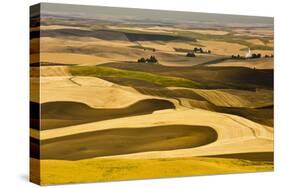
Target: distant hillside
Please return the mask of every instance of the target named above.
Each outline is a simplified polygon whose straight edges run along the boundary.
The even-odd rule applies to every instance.
[[[161,41],[184,40],[187,41],[196,41],[194,38],[190,37],[174,36],[162,34],[153,34],[124,32],[122,31],[100,30],[95,30],[91,31],[91,30],[69,29],[55,29],[53,30],[41,30],[41,32],[37,31],[32,31],[30,34],[31,39],[34,38],[38,38],[39,36],[44,37],[92,37],[104,40],[115,40],[128,41],[126,40],[135,41],[156,41],[154,40]]]

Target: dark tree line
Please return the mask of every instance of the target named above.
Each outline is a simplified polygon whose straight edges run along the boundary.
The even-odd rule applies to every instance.
[[[262,56],[262,54],[258,53],[259,54],[253,53],[250,57],[240,56],[239,54],[237,55],[232,55],[231,58],[234,59],[255,59],[264,57],[265,58],[273,58],[274,57],[272,53],[271,55],[266,55]]]
[[[264,57],[267,58],[273,58],[275,56],[273,54],[269,55],[266,54]]]

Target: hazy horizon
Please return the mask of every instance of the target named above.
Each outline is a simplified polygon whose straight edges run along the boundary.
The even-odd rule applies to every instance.
[[[258,26],[273,26],[273,17],[248,16],[244,15],[217,14],[211,13],[188,12],[178,11],[157,10],[145,9],[128,8],[112,7],[96,6],[80,5],[64,4],[48,3],[41,3],[41,14],[44,15],[50,14],[52,15],[65,16],[65,15],[74,17],[90,19],[100,19],[116,21],[143,22],[149,22],[172,23],[178,24],[197,23],[209,24],[222,25],[230,25],[230,24]]]

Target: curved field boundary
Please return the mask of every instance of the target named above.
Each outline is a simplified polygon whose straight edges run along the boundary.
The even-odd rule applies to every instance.
[[[128,106],[138,101],[145,99],[152,98],[157,98],[150,96],[146,96],[140,93],[134,89],[130,87],[121,86],[95,77],[87,77],[56,76],[52,77],[41,77],[40,82],[40,86],[41,90],[40,95],[40,103],[43,103],[57,101],[68,101],[84,103],[94,108],[123,108]],[[36,79],[32,79],[31,82],[32,85],[38,86]],[[35,102],[39,102],[38,99],[31,99]]]
[[[146,100],[141,100],[127,107],[123,108],[117,108],[113,109],[107,108],[93,108],[83,103],[74,102],[66,101],[61,101],[49,102],[41,104],[41,111],[42,115],[41,124],[40,130],[52,129],[75,125],[88,122],[93,122],[111,119],[132,116],[148,114],[158,110],[171,109],[175,109],[175,105],[171,102],[167,100],[157,99],[144,99]],[[30,103],[33,104],[37,105],[34,103]]]
[[[42,131],[40,133],[40,139],[45,140],[69,135],[73,135],[88,132],[116,128],[131,128],[160,126],[172,124],[181,124],[197,126],[205,125],[214,129],[218,135],[218,140],[210,144],[199,147],[188,149],[182,149],[170,151],[145,152],[125,155],[118,155],[113,157],[126,158],[159,158],[182,157],[201,156],[216,155],[251,152],[273,152],[273,128],[263,126],[241,117],[237,116],[202,110],[196,109],[191,110],[186,110],[170,111],[166,113],[157,113],[146,115],[123,118],[79,125],[75,126]]]
[[[208,144],[215,141],[218,135],[215,130],[209,127],[203,126],[179,125],[167,125],[165,126],[137,128],[116,128],[90,132],[67,136],[41,141],[41,154],[40,159],[50,159],[73,160],[77,160],[95,157],[118,155],[149,151],[162,151],[179,149],[192,148]]]

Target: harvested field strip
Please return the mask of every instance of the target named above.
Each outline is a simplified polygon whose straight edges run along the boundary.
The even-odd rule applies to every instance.
[[[273,50],[273,48],[272,47],[260,44],[254,44],[250,42],[246,41],[246,39],[254,39],[254,37],[246,36],[238,36],[240,37],[235,36],[233,32],[228,33],[223,35],[219,34],[211,33],[213,34],[207,33],[200,33],[196,31],[188,30],[183,30],[181,31],[177,30],[173,30],[175,31],[168,33],[168,31],[165,35],[167,38],[167,36],[172,37],[177,37],[178,39],[190,41],[205,40],[209,40],[226,42],[243,45],[248,47],[254,50],[256,49],[265,50]],[[153,33],[148,31],[143,31],[131,29],[116,29],[115,31],[123,32],[127,34],[144,36],[147,35],[153,35]],[[134,40],[139,40],[139,37],[134,37]],[[265,41],[267,41],[271,38],[264,38]]]
[[[41,159],[77,160],[95,157],[107,156],[133,153],[151,151],[162,151],[197,147],[214,142],[218,136],[215,130],[209,127],[203,126],[179,125],[167,125],[163,126],[140,128],[123,128],[109,129],[78,134],[62,137],[41,141]]]
[[[217,90],[194,90],[194,92],[201,96],[211,103],[217,106],[230,107],[251,107],[251,103],[247,100],[246,99],[236,95],[234,95],[225,91]]]
[[[57,128],[83,123],[89,122],[93,122],[111,119],[131,116],[149,114],[153,112],[158,110],[169,109],[174,109],[175,107],[173,103],[169,101],[160,99],[144,99],[146,100],[141,100],[125,108],[114,109],[106,108],[93,108],[83,103],[64,101],[49,102],[41,104],[42,119],[41,122],[41,130]]]
[[[248,119],[253,121],[267,126],[272,127],[274,126],[273,115],[274,115],[273,110],[273,108],[256,109],[246,108],[233,108],[221,107],[217,107],[219,108],[215,111],[225,113],[232,114],[247,118]]]
[[[202,86],[200,83],[192,81],[188,79],[176,77],[159,75],[156,74],[137,71],[131,71],[118,69],[114,68],[98,66],[74,66],[69,68],[72,75],[77,76],[93,76],[102,78],[103,77],[112,77],[125,78],[129,78],[147,81],[167,87],[177,87],[196,88],[201,88]]]
[[[217,106],[225,107],[250,108],[265,108],[272,107],[273,105],[273,90],[256,89],[256,91],[239,90],[233,89],[214,89],[216,90],[208,89],[210,90],[204,89],[192,89],[180,88],[182,90],[186,90],[194,92],[197,95],[201,97],[201,99],[205,100]],[[174,91],[178,91],[179,88],[169,88],[170,89]]]
[[[136,79],[128,78],[109,77],[103,77],[102,80],[105,80],[110,82],[113,83],[124,86],[128,86],[134,88],[145,88],[156,89],[165,89],[165,87],[161,85],[153,83],[148,81]]]
[[[184,90],[178,89],[180,90],[170,90],[165,88],[163,89],[144,88],[134,88],[137,90],[141,93],[147,95],[157,96],[161,97],[172,98],[176,98],[176,99],[180,98],[184,98],[198,100],[205,100],[204,98],[192,91]]]
[[[124,78],[114,78],[106,77],[105,80],[118,84],[135,88],[139,92],[145,95],[147,95],[168,98],[172,98],[178,100],[180,104],[189,107],[193,108],[197,108],[219,112],[232,114],[241,116],[251,120],[273,128],[273,112],[272,99],[273,101],[272,91],[268,90],[247,91],[243,90],[197,90],[203,92],[196,92],[196,90],[192,90],[186,89],[170,89],[148,82],[139,80]],[[188,102],[186,104],[186,98]]]
[[[267,126],[272,127],[274,126],[273,116],[274,114],[273,110],[273,106],[269,107],[259,108],[254,109],[252,108],[244,108],[228,107],[224,107],[216,106],[210,103],[211,102],[204,101],[192,100],[188,102],[192,107],[212,111],[236,115],[246,118],[253,121]]]
[[[68,66],[56,65],[58,66],[45,66],[31,67],[30,72],[30,76],[33,77],[38,77],[40,73],[41,78],[42,77],[51,76],[68,76],[70,75],[69,71]]]
[[[272,90],[262,90],[250,91],[244,90],[222,89],[211,90],[197,89],[175,88],[167,88],[145,81],[138,80],[134,79],[125,78],[121,78],[103,77],[103,79],[119,85],[127,86],[132,87],[141,93],[147,95],[163,97],[168,98],[179,98],[192,99],[202,101],[207,101],[217,106],[227,107],[254,108],[268,107],[273,105],[273,94]]]
[[[232,89],[251,90],[255,90],[256,88],[273,89],[273,70],[258,70],[242,67],[210,67],[204,66],[182,67],[175,67],[165,66],[158,64],[153,64],[127,63],[123,62],[121,63],[115,62],[117,63],[110,63],[102,64],[103,67],[108,67],[131,71],[141,71],[159,75],[164,76],[170,76],[182,78],[186,79],[190,79],[201,84],[206,89]]]
[[[146,95],[162,97],[169,98],[185,98],[199,100],[207,100],[203,97],[202,97],[191,90],[183,89],[177,89],[171,90],[160,85],[154,84],[150,82],[146,81],[133,79],[125,78],[117,78],[107,77],[103,77],[103,79],[119,85],[127,86],[132,87],[142,94]]]
[[[273,69],[274,67],[274,63],[273,58],[261,58],[259,59],[239,59],[238,60],[232,59],[228,60],[214,64],[206,65],[209,66],[226,67],[246,67],[254,69]]]
[[[253,38],[248,36],[244,36],[241,38],[242,36],[236,37],[233,33],[229,33],[224,35],[206,34],[199,33],[188,31],[178,31],[175,33],[179,36],[188,36],[194,38],[198,40],[206,40],[219,41],[237,44],[243,45],[248,47],[252,49],[253,50],[273,50],[273,48],[269,46],[256,44],[251,43],[245,40],[246,39],[251,39]]]
[[[240,159],[252,161],[264,161],[273,162],[274,158],[274,153],[272,152],[253,152],[251,153],[243,153],[227,154],[223,155],[209,156],[207,157],[223,158],[227,158]]]
[[[218,133],[218,138],[215,142],[199,147],[183,149],[160,151],[141,152],[129,154],[109,156],[112,158],[158,158],[204,156],[209,155],[214,155],[229,154],[247,152],[273,152],[273,129],[268,127],[263,126],[241,117],[196,109],[186,110],[170,111],[166,113],[155,113],[146,115],[130,117],[84,124],[56,129],[46,130],[40,132],[40,138],[34,137],[42,141],[57,138],[95,131],[99,131],[104,130],[120,128],[140,128],[155,127],[167,125],[178,125],[207,126],[212,128]]]
[[[273,171],[273,164],[264,162],[256,162],[234,159],[215,158],[197,157],[193,157],[191,158],[182,158],[160,159],[91,159],[75,161],[45,160],[40,161],[41,165],[41,170],[46,173],[41,174],[41,183],[44,185],[50,184],[75,183],[83,182],[123,180],[166,177],[193,176],[200,175],[233,173],[252,172]],[[39,160],[31,159],[31,163],[35,163]]]

